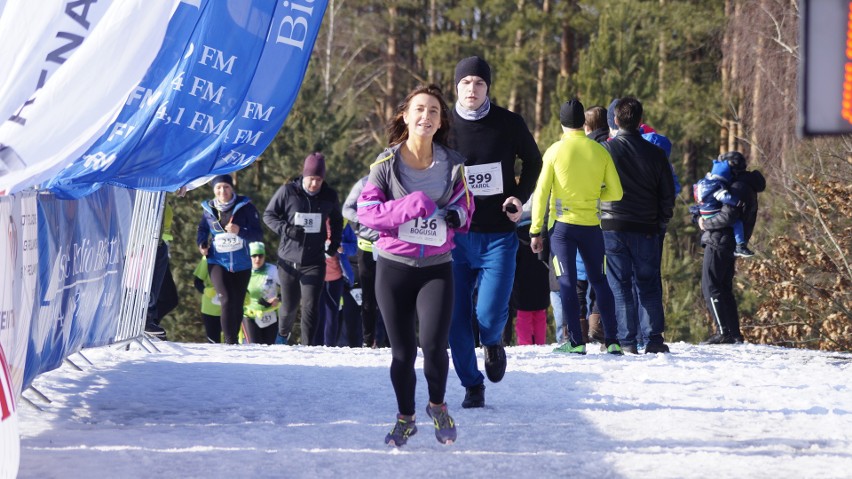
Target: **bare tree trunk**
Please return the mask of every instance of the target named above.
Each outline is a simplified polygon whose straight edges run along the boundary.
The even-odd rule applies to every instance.
[[[389,29],[387,41],[386,76],[384,106],[384,118],[389,119],[394,113],[394,109],[396,93],[397,53],[397,46],[398,42],[397,35],[397,23],[398,11],[396,6],[392,5],[388,7]]]
[[[661,112],[663,111],[664,99],[666,90],[667,56],[667,52],[666,35],[669,33],[666,28],[661,28],[658,37],[658,74],[657,97],[657,102]],[[660,11],[666,11],[666,0],[659,0],[660,7]]]
[[[518,82],[514,82],[510,90],[506,108],[512,111],[516,111],[518,90]],[[520,28],[516,30],[513,48],[516,58],[520,57],[520,52],[522,47],[523,35],[524,31]],[[522,14],[525,4],[525,0],[517,0],[517,10],[518,14]]]
[[[534,112],[534,124],[533,133],[534,139],[538,142],[540,138],[541,132],[546,121],[544,118],[545,108],[545,83],[547,64],[547,49],[549,30],[546,23],[544,23],[540,33],[539,44],[538,67],[536,78],[536,94]],[[542,7],[545,19],[550,14],[550,0],[544,0]]]
[[[326,46],[324,54],[325,58],[323,75],[323,83],[326,100],[331,96],[330,76],[332,57],[332,48],[334,36],[334,27],[335,9],[334,0],[330,0],[327,17],[328,19],[328,26],[326,40]]]
[[[437,0],[429,0],[429,38],[433,38],[437,33]],[[428,82],[431,83],[436,83],[436,74],[434,64],[430,62],[428,66],[427,74]]]
[[[560,46],[560,78],[567,78],[571,75],[575,53],[575,42],[574,31],[569,22],[570,18],[577,10],[576,0],[570,0],[566,8],[566,12],[562,27],[562,32]]]
[[[761,130],[755,126],[764,124],[763,102],[765,101],[764,97],[764,79],[766,68],[764,60],[764,56],[767,52],[766,38],[765,35],[757,34],[757,42],[753,56],[755,64],[754,72],[752,78],[753,83],[752,90],[750,97],[751,105],[751,114],[748,123],[748,135],[752,161],[757,160],[759,156],[757,152],[762,150],[760,140],[757,133]],[[761,9],[767,11],[769,7],[766,0],[761,0],[760,5]]]

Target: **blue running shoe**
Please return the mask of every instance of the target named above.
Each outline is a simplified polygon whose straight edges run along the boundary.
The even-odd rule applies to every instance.
[[[443,444],[453,444],[457,437],[457,430],[453,419],[448,413],[446,403],[437,406],[427,405],[427,413],[434,422],[436,439]]]
[[[397,420],[391,432],[386,435],[385,443],[391,446],[400,447],[406,444],[408,438],[416,434],[417,429],[414,415],[408,416],[400,414],[397,414]]]

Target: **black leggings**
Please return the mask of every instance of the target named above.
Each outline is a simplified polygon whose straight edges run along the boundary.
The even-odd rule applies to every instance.
[[[222,333],[220,316],[214,316],[202,313],[201,315],[205,330],[206,337],[208,342],[217,344],[221,342],[221,333]]]
[[[221,308],[221,322],[224,338],[226,344],[237,344],[239,331],[243,316],[243,306],[251,274],[251,270],[235,272],[230,272],[219,264],[208,264],[209,277],[219,297]]]
[[[453,306],[453,278],[451,262],[421,268],[410,266],[380,257],[377,262],[376,285],[377,302],[382,312],[392,351],[390,374],[400,414],[411,415],[415,414],[415,394],[416,380],[415,365],[418,337],[415,324],[419,319],[419,337],[424,359],[423,367],[428,387],[429,401],[435,404],[442,404],[445,396],[449,362],[448,351],[448,338]]]

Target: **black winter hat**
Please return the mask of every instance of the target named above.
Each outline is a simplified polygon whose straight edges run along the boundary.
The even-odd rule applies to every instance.
[[[735,173],[735,174],[746,170],[747,164],[746,159],[743,154],[737,151],[731,151],[720,155],[719,160],[727,162],[730,167],[731,171]]]
[[[473,56],[460,60],[456,66],[454,79],[457,86],[462,78],[469,76],[477,76],[483,79],[488,87],[490,88],[491,82],[491,70],[489,64],[483,59],[477,56]]]
[[[223,182],[229,184],[233,189],[234,185],[233,178],[228,173],[224,175],[219,175],[214,177],[210,182],[211,186],[215,188],[216,184]]]
[[[582,128],[585,122],[584,108],[581,102],[576,99],[572,99],[562,104],[560,111],[560,121],[563,126],[568,128],[577,129]]]
[[[615,122],[615,108],[619,100],[618,98],[614,98],[610,104],[607,110],[607,121],[608,125],[611,130],[617,130],[618,128]]]

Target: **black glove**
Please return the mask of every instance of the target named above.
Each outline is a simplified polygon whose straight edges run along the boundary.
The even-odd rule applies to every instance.
[[[305,236],[305,231],[303,225],[287,225],[285,228],[285,235],[290,238],[297,241],[302,242]]]
[[[196,290],[200,293],[204,293],[204,281],[197,277],[194,277],[194,286]]]
[[[453,209],[450,209],[446,211],[445,219],[447,226],[451,228],[456,229],[461,227],[461,220],[458,211]]]
[[[700,210],[698,205],[691,205],[688,209],[690,214],[693,215],[691,219],[692,223],[697,225],[698,224],[698,220],[700,217]]]
[[[263,298],[261,298],[257,301],[259,305],[265,308],[269,307],[272,305],[268,301]]]
[[[338,254],[337,248],[335,248],[330,246],[325,250],[325,254],[329,257],[333,257]]]

